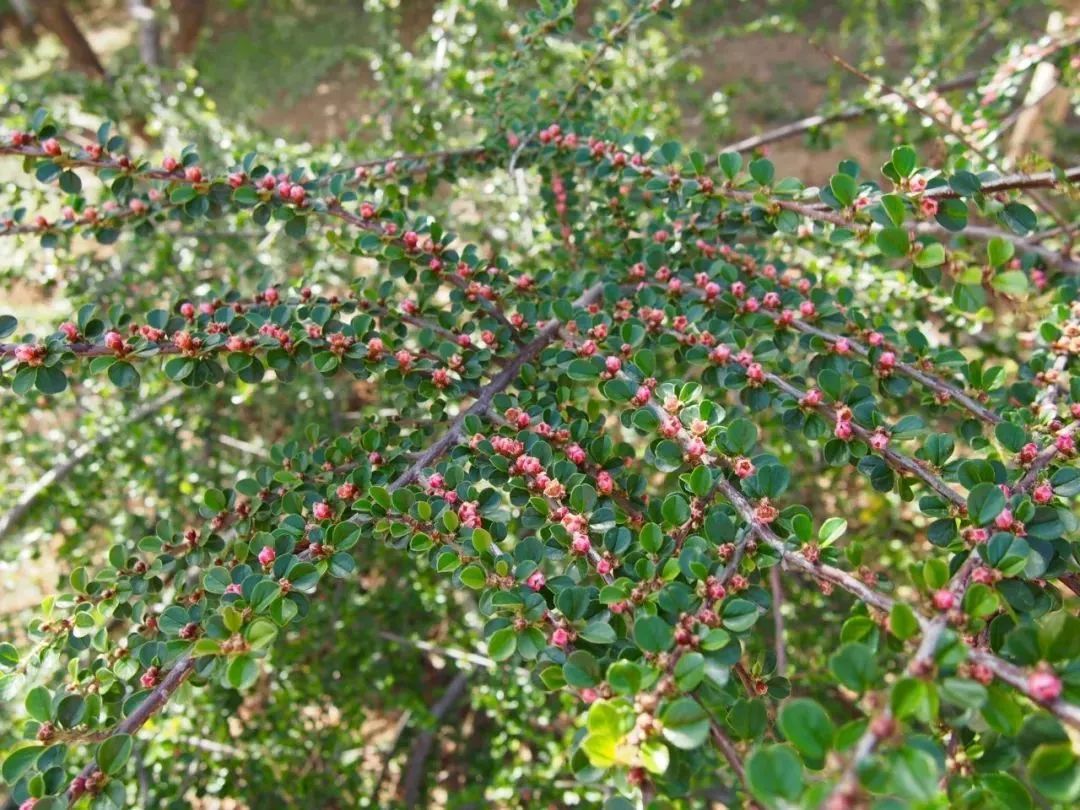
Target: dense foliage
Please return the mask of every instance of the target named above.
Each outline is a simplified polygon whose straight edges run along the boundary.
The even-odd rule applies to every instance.
[[[294,146],[223,124],[195,93],[163,99],[167,69],[96,97],[83,78],[53,77],[47,91],[13,83],[0,155],[15,173],[0,233],[13,252],[4,282],[62,292],[72,309],[39,329],[0,312],[4,431],[43,468],[56,462],[42,426],[72,411],[84,442],[38,483],[8,471],[9,509],[0,518],[4,557],[29,562],[28,546],[59,533],[63,585],[0,650],[0,686],[13,728],[1,775],[21,808],[186,806],[190,792],[301,806],[378,806],[393,751],[367,746],[378,704],[439,722],[478,669],[492,672],[472,693],[474,730],[458,728],[466,771],[444,779],[467,802],[606,806],[947,807],[1069,806],[1080,799],[1080,618],[1077,434],[1080,429],[1080,265],[1070,254],[1079,171],[1035,156],[1010,167],[994,133],[1010,124],[1030,68],[1056,64],[1064,84],[1075,81],[1074,31],[1007,46],[952,100],[926,80],[893,87],[871,79],[863,106],[879,110],[889,147],[880,170],[845,159],[819,188],[780,176],[757,142],[718,152],[662,137],[675,126],[653,59],[676,59],[663,32],[680,24],[671,2],[630,0],[602,10],[583,40],[569,2],[545,2],[525,16],[481,3],[448,3],[442,37],[415,57],[393,46],[379,56],[394,105],[411,112],[390,137],[366,126],[331,147]],[[149,105],[164,151],[138,151],[117,131]],[[477,54],[475,36],[499,39],[510,14],[514,38]]]

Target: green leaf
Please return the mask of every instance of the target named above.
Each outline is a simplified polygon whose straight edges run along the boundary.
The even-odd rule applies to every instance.
[[[649,553],[655,553],[659,551],[663,543],[663,533],[659,525],[655,523],[646,523],[642,528],[639,535],[639,543],[642,549]]]
[[[18,323],[17,319],[10,315],[2,315],[0,318],[0,338],[5,338],[14,333],[17,327]]]
[[[750,790],[756,798],[770,806],[775,806],[778,799],[793,802],[798,799],[802,792],[804,784],[802,763],[792,747],[784,743],[759,747],[754,750],[746,762],[746,777]]]
[[[838,681],[851,690],[861,694],[867,690],[874,682],[877,676],[877,666],[872,650],[864,644],[857,642],[850,642],[840,647],[829,659],[829,667],[831,672]]]
[[[53,719],[52,712],[52,696],[50,691],[45,687],[40,685],[33,688],[27,695],[25,701],[25,707],[30,717],[40,722],[48,722]]]
[[[661,716],[664,738],[677,747],[686,750],[691,750],[702,746],[709,733],[709,719],[704,709],[692,698],[680,698],[667,706]]]
[[[1032,783],[1039,792],[1049,799],[1071,805],[1080,799],[1080,764],[1070,742],[1039,745],[1028,764],[1028,774]]]
[[[120,388],[127,389],[132,389],[137,388],[140,382],[140,375],[133,365],[125,361],[119,361],[112,364],[109,368],[108,375],[113,384]]]
[[[898,227],[888,227],[878,232],[874,240],[884,256],[891,258],[899,258],[908,255],[911,245],[909,234],[906,229]]]
[[[673,642],[673,629],[661,617],[654,616],[641,619],[634,623],[634,639],[638,647],[646,652],[663,652],[670,648]]]
[[[981,182],[978,176],[968,171],[959,171],[949,178],[949,184],[951,189],[961,196],[970,197],[978,193],[981,189]]]
[[[719,156],[718,163],[721,170],[729,180],[733,180],[741,169],[742,165],[742,158],[740,154],[735,152],[725,152]]]
[[[991,279],[991,286],[998,292],[1008,296],[1019,297],[1026,295],[1030,291],[1027,275],[1021,270],[1011,270],[996,274]]]
[[[780,710],[778,720],[780,728],[784,735],[804,757],[821,762],[832,747],[835,730],[832,721],[822,706],[812,699],[806,698],[798,698],[784,704]]]
[[[96,762],[101,771],[108,775],[116,775],[122,770],[131,754],[133,743],[131,735],[127,734],[115,734],[100,744],[96,753]]]
[[[1002,220],[1014,233],[1023,236],[1034,231],[1037,226],[1037,219],[1033,211],[1025,205],[1015,202],[1010,202],[1004,208],[1000,215]]]
[[[946,259],[946,253],[944,247],[938,242],[923,245],[914,258],[915,265],[920,268],[929,268],[938,266],[944,263]]]
[[[0,774],[8,785],[14,785],[21,775],[27,771],[36,761],[45,749],[43,745],[28,745],[13,751],[8,755],[0,769]]]
[[[925,722],[931,722],[936,718],[938,701],[935,687],[931,684],[916,678],[905,677],[895,683],[890,696],[890,706],[895,717],[899,719],[915,716]]]
[[[891,156],[891,162],[898,175],[903,178],[910,177],[915,171],[917,160],[917,155],[914,149],[909,145],[902,145],[893,149]]]
[[[848,525],[845,519],[837,517],[831,517],[826,520],[819,530],[818,537],[822,547],[827,547],[844,535],[847,529]]]
[[[974,523],[979,525],[989,523],[1005,508],[1006,502],[1004,494],[996,484],[985,482],[976,485],[968,495],[967,504],[969,517]]]
[[[837,200],[844,207],[850,206],[854,201],[857,194],[858,186],[857,181],[851,176],[845,173],[840,173],[832,176],[830,180],[830,187]]]
[[[999,267],[1003,265],[1013,257],[1015,250],[1013,243],[1010,240],[997,236],[990,238],[987,247],[987,252],[989,263],[994,267]]]
[[[227,681],[229,685],[238,690],[243,690],[251,686],[258,677],[258,664],[250,655],[241,655],[230,661],[227,671]]]
[[[907,604],[900,602],[895,602],[889,614],[889,631],[900,640],[906,640],[916,635],[919,631],[919,624],[912,608]]]
[[[723,608],[722,617],[724,627],[733,632],[744,632],[754,625],[758,618],[759,612],[758,606],[754,603],[744,599],[735,598],[727,601]]]
[[[763,158],[752,161],[749,166],[749,171],[752,178],[762,186],[769,186],[773,181],[775,174],[775,169],[773,164],[768,160]]]
[[[517,647],[517,635],[512,627],[507,627],[496,631],[488,640],[488,654],[493,660],[500,661],[510,658],[514,653]]]
[[[711,489],[712,485],[712,474],[710,469],[704,465],[700,465],[690,474],[689,485],[691,492],[698,497],[705,497]]]

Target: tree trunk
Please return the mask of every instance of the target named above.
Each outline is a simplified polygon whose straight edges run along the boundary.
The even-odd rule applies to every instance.
[[[107,74],[96,54],[61,0],[41,0],[36,5],[37,16],[41,23],[59,38],[68,51],[72,67],[94,77],[105,78]]]
[[[187,56],[194,51],[206,14],[207,0],[171,0],[171,4],[177,19],[178,27],[172,46],[173,53],[178,56]]]
[[[145,65],[152,67],[158,67],[162,66],[161,37],[160,27],[153,6],[153,0],[127,0],[129,12],[138,25],[138,45],[141,59]]]

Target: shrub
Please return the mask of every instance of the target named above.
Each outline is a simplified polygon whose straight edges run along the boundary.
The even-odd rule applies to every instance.
[[[597,32],[588,59],[554,90],[487,109],[484,139],[472,146],[378,159],[290,165],[260,154],[203,156],[194,146],[150,162],[104,124],[90,140],[43,110],[3,137],[0,152],[62,200],[58,214],[13,211],[0,232],[64,252],[88,238],[104,245],[203,228],[274,229],[350,268],[369,266],[342,287],[269,278],[152,294],[159,306],[96,305],[93,296],[45,335],[25,334],[12,316],[0,317],[3,386],[32,403],[71,402],[98,377],[121,391],[170,390],[127,418],[134,423],[167,404],[183,416],[187,397],[344,377],[369,384],[379,410],[350,430],[323,414],[232,482],[198,494],[192,522],[163,521],[71,571],[67,586],[29,627],[31,646],[0,646],[3,690],[25,700],[24,740],[4,760],[2,776],[25,807],[124,806],[142,731],[196,690],[250,690],[285,635],[320,644],[314,604],[341,579],[347,589],[384,543],[476,598],[489,665],[527,672],[531,690],[569,693],[578,705],[564,761],[583,784],[598,786],[609,807],[695,803],[695,789],[720,783],[739,801],[769,806],[1031,806],[1033,800],[1068,804],[1080,797],[1080,768],[1066,729],[1080,729],[1080,628],[1068,592],[1080,593],[1076,559],[1080,378],[1070,373],[1080,346],[1076,263],[1041,237],[1045,219],[1066,217],[1040,194],[1069,187],[1080,169],[1005,172],[961,131],[947,157],[930,166],[911,145],[896,146],[878,176],[846,160],[820,189],[778,177],[768,158],[704,154],[613,127],[591,100],[598,63],[640,25],[670,14],[665,2],[632,3]],[[547,232],[472,244],[423,210],[450,182],[508,171]],[[536,43],[565,31],[569,8],[549,3],[522,32],[502,75],[508,86]],[[1030,340],[995,334],[994,313],[1014,309],[1034,319]],[[123,268],[124,284],[139,283],[139,266]]]

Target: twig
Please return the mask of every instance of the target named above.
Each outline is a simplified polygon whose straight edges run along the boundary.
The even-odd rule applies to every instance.
[[[787,662],[785,635],[785,625],[782,612],[784,597],[781,577],[780,563],[770,568],[770,583],[772,595],[772,611],[774,627],[774,644],[776,661],[775,668],[777,676],[786,678]]]
[[[434,730],[447,712],[453,707],[466,691],[468,684],[468,673],[460,672],[453,680],[440,699],[431,709],[432,727],[424,730],[413,743],[402,780],[404,805],[408,808],[417,807],[424,779],[425,765],[435,741],[436,734]]]

